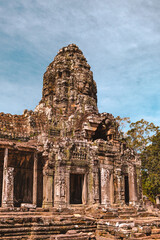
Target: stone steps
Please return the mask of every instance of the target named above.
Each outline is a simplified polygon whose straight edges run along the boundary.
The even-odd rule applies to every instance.
[[[97,232],[96,238],[97,240],[130,239],[134,240],[137,239],[160,239],[160,217],[157,217],[158,214],[141,211],[137,212],[132,208],[121,209],[103,208],[87,208],[87,211],[84,207],[78,206],[78,213],[75,206],[68,209],[64,209],[58,210],[53,208],[44,211],[41,209],[37,209],[33,212],[29,211],[9,211],[11,212],[0,211],[0,240],[10,239],[19,240],[19,239],[26,240],[32,239],[37,240],[50,240],[54,239],[65,240],[82,240],[84,236],[84,240],[95,239],[93,234]],[[80,214],[80,209],[85,210],[86,214]]]
[[[121,219],[122,218],[126,219],[135,218],[137,217],[137,214],[120,214],[117,216]]]
[[[50,236],[54,236],[58,234],[65,234],[71,230],[75,230],[77,234],[81,231],[83,234],[94,233],[97,226],[95,220],[88,217],[85,217],[78,214],[72,215],[61,215],[63,214],[56,215],[51,212],[47,212],[45,216],[38,213],[38,215],[32,215],[29,213],[25,214],[24,212],[16,215],[14,211],[6,214],[0,214],[0,239],[50,239]],[[59,239],[61,238],[56,238]],[[88,239],[90,238],[85,238]]]
[[[130,240],[139,240],[137,239],[142,240],[152,240],[152,239],[156,240],[160,240],[160,235],[156,234],[158,235],[142,236],[144,235],[137,235],[137,237],[130,237]]]
[[[147,217],[149,218],[131,219],[107,219],[109,220],[104,219],[100,220],[97,224],[97,228],[99,232],[103,235],[103,238],[106,234],[106,239],[108,239],[107,236],[109,234],[113,236],[113,239],[119,239],[115,237],[118,237],[125,240],[128,239],[134,240],[137,239],[149,239],[147,240],[156,239],[160,239],[160,218],[156,217]]]

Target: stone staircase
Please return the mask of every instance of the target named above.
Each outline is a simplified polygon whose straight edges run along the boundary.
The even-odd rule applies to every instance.
[[[60,240],[61,239],[65,240],[66,239],[75,239],[79,240],[84,239],[95,239],[93,233],[95,233],[96,227],[96,220],[81,215],[77,213],[75,214],[73,213],[73,209],[67,209],[59,212],[55,209],[50,209],[50,211],[46,211],[38,209],[34,211],[16,211],[6,211],[1,209],[0,216],[0,239],[12,239],[16,240],[21,239],[23,240],[30,239],[40,240],[45,239],[53,240],[54,239]]]
[[[104,210],[103,211],[103,217],[97,221],[96,239],[98,240],[102,240],[104,239],[108,240],[119,239],[124,240],[128,239],[133,240],[148,239],[149,240],[155,239],[160,240],[160,213],[157,211],[149,212],[147,211],[143,208],[126,207],[124,208],[117,208],[117,215],[118,215],[115,219],[114,216],[110,218],[105,217],[108,211],[106,208],[106,214]]]
[[[157,209],[150,212],[143,208],[127,207],[113,207],[107,208],[97,205],[90,207],[80,205],[78,206],[70,206],[70,208],[62,209],[44,209],[40,208],[34,209],[0,209],[0,240],[20,240],[18,239],[27,240],[33,239],[36,240],[83,240],[111,240],[115,239],[128,240],[126,239],[135,240],[146,239],[150,240],[155,239],[160,240],[160,213]]]

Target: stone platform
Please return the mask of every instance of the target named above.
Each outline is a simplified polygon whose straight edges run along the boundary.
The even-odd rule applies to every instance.
[[[34,209],[20,208],[9,209],[3,208],[0,209],[0,239],[10,239],[19,240],[17,239],[27,240],[31,239],[40,240],[44,239],[49,240],[95,240],[93,239],[102,240],[120,239],[123,240],[129,239],[133,240],[138,239],[160,239],[160,213],[157,209],[149,212],[142,208],[137,209],[133,207],[117,208],[116,207],[110,208],[106,208],[101,206],[89,207],[80,206],[71,208],[58,210],[54,208],[45,210],[41,208]]]
[[[71,239],[70,235],[76,236],[80,237],[77,239],[88,239],[91,234],[95,232],[96,228],[96,220],[77,214],[71,214],[72,211],[68,210],[58,212],[54,209],[50,209],[50,211],[43,211],[42,209],[38,209],[29,211],[27,209],[23,209],[23,211],[17,212],[16,209],[8,211],[8,209],[1,209],[0,216],[0,239],[15,239],[13,240],[22,239],[34,239],[38,240],[47,239]],[[85,238],[80,238],[81,236],[80,232],[84,233],[81,235]],[[59,234],[62,234],[62,238],[60,238]],[[63,234],[67,234],[64,238]]]

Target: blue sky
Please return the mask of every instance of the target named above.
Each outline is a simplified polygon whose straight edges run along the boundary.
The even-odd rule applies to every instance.
[[[98,103],[99,111],[112,113],[115,117],[119,114],[122,117],[130,117],[133,122],[142,118],[146,120],[151,121],[158,125],[160,124],[160,60],[160,0],[44,0],[13,0],[0,0],[0,112],[22,114],[24,109],[34,109],[41,99],[43,76],[47,66],[52,61],[59,49],[71,43],[77,44],[84,54],[91,66],[98,90]]]

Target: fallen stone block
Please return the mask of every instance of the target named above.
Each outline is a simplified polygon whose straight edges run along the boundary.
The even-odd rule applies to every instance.
[[[32,209],[36,209],[36,205],[28,203],[21,203],[21,208],[27,208]]]

